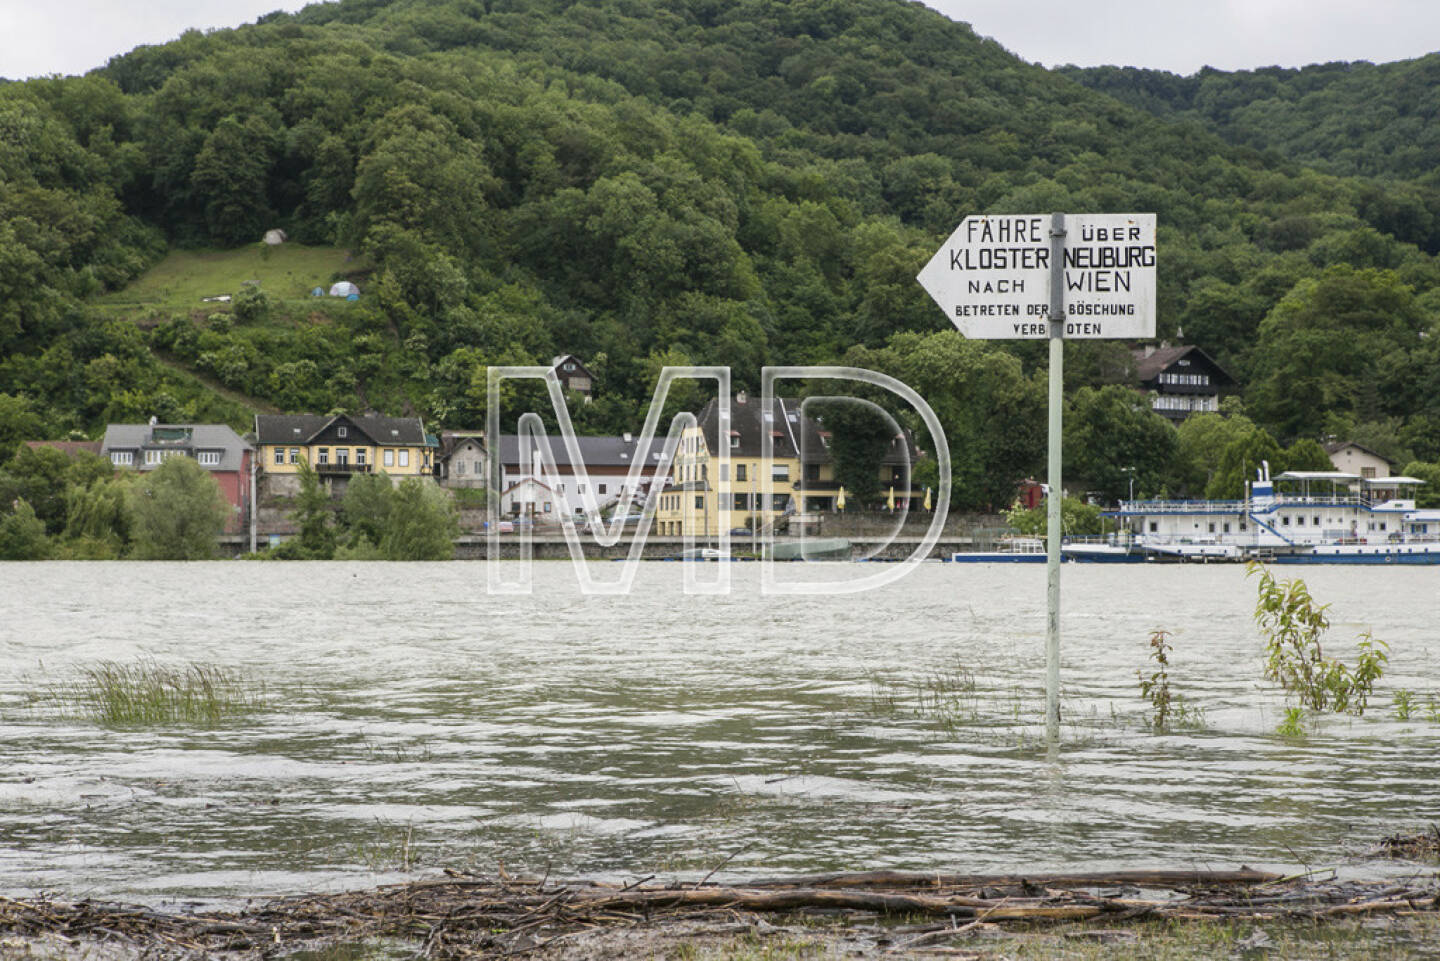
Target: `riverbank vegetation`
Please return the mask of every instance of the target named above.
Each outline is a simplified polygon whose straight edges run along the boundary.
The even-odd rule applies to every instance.
[[[312,468],[302,460],[299,466],[299,490],[292,515],[300,529],[297,537],[254,555],[263,560],[446,560],[454,557],[454,539],[459,533],[458,509],[449,492],[419,477],[406,477],[396,486],[386,473],[357,475],[349,481],[337,507]]]
[[[0,474],[0,501],[13,504],[12,512],[0,517],[0,560],[86,559],[201,560],[216,557],[218,537],[233,513],[211,473],[190,458],[172,457],[150,472],[115,472],[109,461],[85,451],[72,456],[52,448],[32,448],[22,444]]]
[[[1044,456],[1043,344],[963,341],[913,279],[944,237],[967,213],[1067,210],[1154,210],[1160,219],[1159,336],[1200,345],[1238,378],[1226,425],[1176,431],[1134,393],[1129,345],[1100,341],[1067,344],[1069,464],[1105,496],[1202,494],[1249,475],[1255,450],[1279,452],[1271,466],[1308,463],[1298,445],[1331,437],[1362,442],[1417,476],[1440,479],[1440,196],[1419,100],[1377,78],[1423,76],[1435,61],[1293,74],[1208,72],[1194,81],[1124,75],[1108,84],[1027,63],[921,5],[875,0],[835,5],[757,0],[725,7],[640,0],[373,3],[345,0],[127,52],[88,76],[0,83],[0,461],[23,440],[98,434],[106,422],[223,422],[245,430],[254,410],[418,412],[432,429],[483,425],[486,366],[579,355],[594,375],[595,401],[572,412],[582,432],[634,431],[663,364],[728,364],[739,388],[756,389],[761,365],[847,363],[894,374],[934,405],[955,452],[953,507],[1003,510],[1020,478],[1038,475]],[[359,302],[307,295],[342,277],[361,282]],[[1358,122],[1382,155],[1370,161],[1351,135]],[[292,238],[266,256],[259,238],[273,227]]]

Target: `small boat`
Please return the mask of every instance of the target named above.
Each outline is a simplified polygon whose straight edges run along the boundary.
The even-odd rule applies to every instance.
[[[1132,545],[1116,539],[1108,539],[1104,541],[1080,541],[1063,543],[1061,548],[1063,560],[1086,563],[1141,563],[1152,559]]]
[[[803,560],[809,561],[850,559],[851,543],[848,539],[837,538],[801,537],[791,540],[779,541],[767,546],[771,558],[776,561]]]
[[[1044,538],[1025,536],[1002,537],[997,543],[996,549],[987,551],[967,551],[951,553],[950,561],[956,563],[1035,563],[1044,564],[1047,560],[1047,548]]]

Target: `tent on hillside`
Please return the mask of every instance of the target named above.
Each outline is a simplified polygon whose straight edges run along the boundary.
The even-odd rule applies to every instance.
[[[342,297],[348,300],[353,300],[358,299],[360,292],[359,288],[353,283],[348,281],[342,281],[331,286],[329,290],[329,295],[335,297]]]
[[[285,231],[279,228],[268,230],[264,236],[264,243],[269,246],[277,246],[289,239]]]

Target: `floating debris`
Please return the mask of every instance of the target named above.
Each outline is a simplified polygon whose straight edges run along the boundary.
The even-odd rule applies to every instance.
[[[1383,838],[1373,853],[1379,856],[1416,860],[1440,860],[1440,827],[1432,823],[1430,831],[1411,835],[1394,835]]]

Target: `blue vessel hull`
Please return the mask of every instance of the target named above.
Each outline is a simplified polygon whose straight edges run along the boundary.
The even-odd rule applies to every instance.
[[[1308,554],[1278,555],[1266,560],[1279,564],[1337,565],[1418,566],[1440,566],[1440,552],[1418,552],[1416,553],[1338,554]]]

